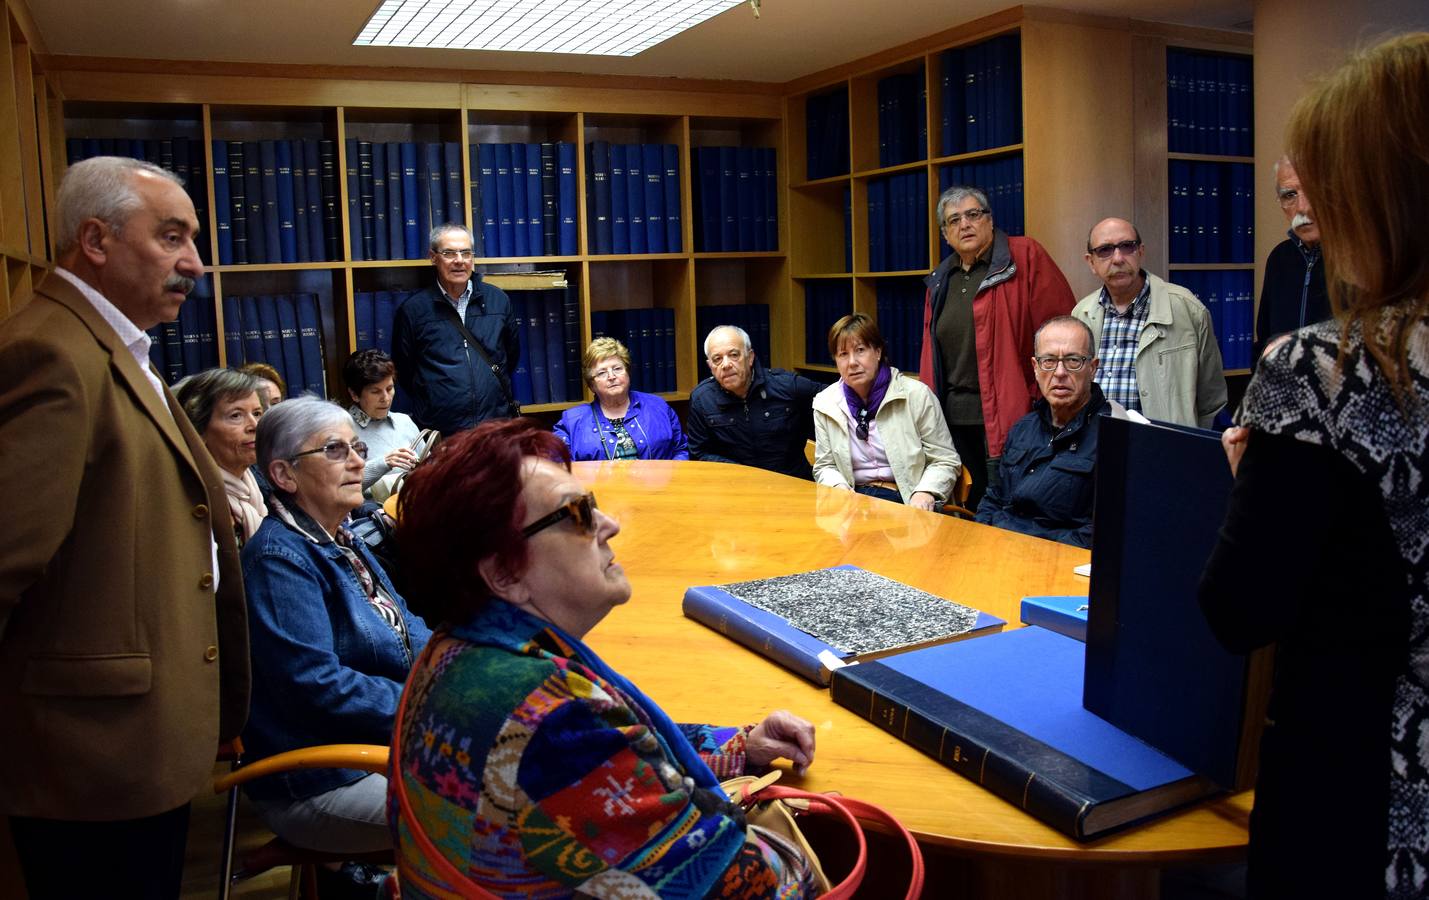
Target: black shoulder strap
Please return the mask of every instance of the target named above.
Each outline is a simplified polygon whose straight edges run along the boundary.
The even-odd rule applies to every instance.
[[[469,331],[452,305],[445,296],[439,296],[436,301],[443,314],[457,327],[468,343],[473,347],[495,378],[512,410],[512,416],[520,416],[520,407],[513,395],[507,380],[499,366],[493,364],[486,350],[480,341]]]

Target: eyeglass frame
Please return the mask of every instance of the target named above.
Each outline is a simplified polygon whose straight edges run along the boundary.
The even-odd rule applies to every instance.
[[[1123,241],[1107,243],[1088,248],[1088,254],[1102,260],[1107,260],[1112,258],[1119,249],[1124,257],[1134,253],[1142,247],[1142,242],[1139,238]]]
[[[590,376],[592,381],[605,380],[612,377],[619,377],[628,373],[629,369],[624,363],[618,363],[604,369],[593,371]]]
[[[295,462],[301,457],[322,453],[329,462],[344,462],[350,453],[355,452],[365,463],[368,455],[368,445],[362,441],[354,441],[350,442],[335,439],[325,442],[321,447],[301,452],[286,458],[288,462]],[[339,445],[345,448],[340,455],[334,457],[333,452]]]
[[[965,220],[971,224],[976,224],[985,216],[991,216],[991,209],[984,207],[976,207],[960,212],[952,213],[942,220],[942,228],[955,227]]]
[[[463,261],[469,261],[474,258],[474,252],[473,248],[459,249],[446,248],[446,249],[432,251],[437,255],[447,261],[455,261],[459,259]]]
[[[1056,372],[1059,365],[1064,366],[1069,373],[1079,373],[1096,357],[1074,354],[1072,355],[1055,357],[1049,356],[1035,356],[1031,357],[1034,364],[1040,371],[1051,373]],[[1053,363],[1050,368],[1045,365],[1049,360]],[[1070,362],[1074,360],[1078,362],[1074,368]]]
[[[593,534],[595,530],[595,512],[598,508],[594,492],[587,492],[562,505],[548,515],[534,521],[522,529],[522,537],[528,539],[543,530],[559,523],[568,518],[575,518],[577,524],[585,534]]]

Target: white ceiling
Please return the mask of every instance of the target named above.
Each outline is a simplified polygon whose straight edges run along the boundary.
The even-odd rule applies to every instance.
[[[724,79],[781,83],[946,29],[1008,7],[1008,0],[764,0],[759,19],[745,3],[632,58],[614,58],[565,55],[351,46],[379,0],[27,0],[48,54],[153,59],[509,70]],[[1078,11],[1215,28],[1246,27],[1252,16],[1252,0],[1072,0],[1054,5]]]

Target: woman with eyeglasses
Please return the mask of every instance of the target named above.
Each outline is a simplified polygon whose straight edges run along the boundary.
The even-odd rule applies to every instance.
[[[567,409],[554,427],[554,432],[570,449],[574,461],[616,459],[662,459],[685,460],[689,458],[686,442],[676,412],[657,395],[631,390],[631,356],[625,345],[611,337],[599,337],[589,344],[582,357],[584,377],[596,397],[591,403]]]
[[[490,421],[443,443],[409,478],[399,498],[398,537],[413,574],[414,590],[445,622],[415,666],[393,738],[391,801],[403,898],[471,896],[477,887],[501,896],[796,897],[813,894],[811,868],[797,847],[746,822],[720,791],[719,780],[787,758],[801,774],[814,759],[812,724],[782,710],[749,727],[679,725],[585,643],[586,636],[613,608],[628,601],[632,589],[610,543],[621,529],[570,471],[566,445],[528,420]]]
[[[286,750],[331,743],[387,743],[406,673],[431,634],[426,625],[410,611],[366,546],[343,527],[350,513],[363,503],[362,480],[367,447],[358,440],[352,417],[335,403],[302,396],[274,406],[261,418],[257,433],[258,461],[275,488],[269,516],[242,552],[252,658],[251,712],[242,739],[252,761]],[[270,828],[293,845],[311,850],[357,854],[391,847],[385,815],[386,778],[350,770],[312,769],[260,778],[244,788]]]
[[[938,510],[950,497],[959,475],[960,461],[936,397],[926,385],[890,366],[886,357],[884,340],[875,322],[863,313],[841,317],[829,330],[828,345],[841,379],[815,396],[813,403],[816,452],[813,473],[816,482],[927,510]]]

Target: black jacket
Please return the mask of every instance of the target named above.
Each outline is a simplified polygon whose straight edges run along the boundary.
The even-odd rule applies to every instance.
[[[743,400],[728,392],[712,377],[706,378],[692,391],[685,430],[691,459],[743,464],[806,479],[811,478],[811,468],[804,455],[804,446],[812,437],[812,399],[825,386],[782,369],[766,369],[756,358],[750,389]]]
[[[480,341],[496,372],[470,347],[451,316],[441,309],[441,303],[453,308],[436,285],[407,296],[395,314],[392,343],[397,380],[413,403],[413,417],[422,428],[435,428],[445,436],[467,429],[487,419],[513,415],[509,374],[519,355],[518,335],[510,299],[500,288],[484,283],[474,274],[472,296],[466,311],[465,326]]]
[[[1318,248],[1304,245],[1292,232],[1290,238],[1277,245],[1268,256],[1256,323],[1253,361],[1258,361],[1265,346],[1274,337],[1329,318],[1331,311],[1327,290],[1323,258]]]

